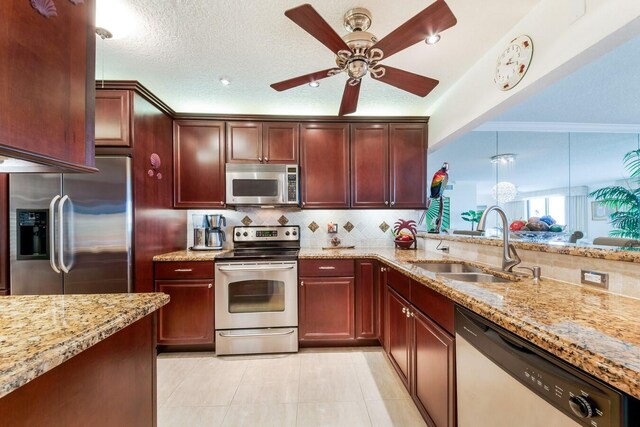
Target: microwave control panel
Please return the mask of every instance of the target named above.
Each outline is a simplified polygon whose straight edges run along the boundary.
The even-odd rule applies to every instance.
[[[294,202],[298,203],[298,169],[297,165],[287,165],[287,175],[286,173],[287,179],[287,202],[291,203]]]

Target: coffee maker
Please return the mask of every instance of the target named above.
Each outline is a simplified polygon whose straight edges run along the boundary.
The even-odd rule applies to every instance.
[[[195,214],[192,216],[193,222],[193,229],[194,237],[192,250],[217,250],[222,249],[226,237],[223,228],[226,224],[226,218],[222,215],[217,214],[213,215],[201,215]]]

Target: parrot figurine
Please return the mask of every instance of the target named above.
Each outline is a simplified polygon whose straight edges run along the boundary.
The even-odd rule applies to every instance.
[[[430,198],[435,199],[440,198],[443,194],[447,184],[448,180],[448,176],[449,164],[446,162],[444,162],[442,167],[433,175],[432,181],[430,189]]]

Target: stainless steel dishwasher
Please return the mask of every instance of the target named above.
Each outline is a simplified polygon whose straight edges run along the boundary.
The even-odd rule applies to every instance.
[[[639,426],[637,400],[622,393],[581,372],[553,356],[483,318],[461,307],[456,307],[455,317],[458,427],[626,427]]]

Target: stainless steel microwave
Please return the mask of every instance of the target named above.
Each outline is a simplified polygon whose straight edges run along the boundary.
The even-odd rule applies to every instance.
[[[299,205],[299,182],[298,165],[268,164],[242,164],[226,163],[226,204],[231,205]]]

